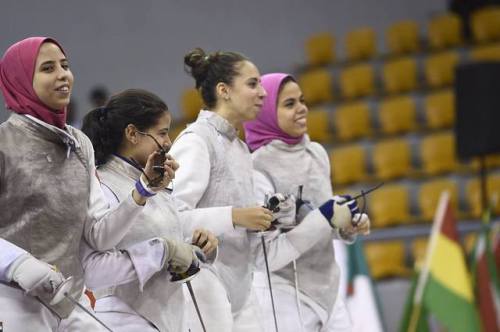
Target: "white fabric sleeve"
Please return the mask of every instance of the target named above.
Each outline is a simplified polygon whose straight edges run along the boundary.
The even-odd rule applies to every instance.
[[[126,199],[111,209],[102,190],[95,171],[94,152],[91,143],[87,153],[89,157],[90,189],[88,215],[84,228],[84,236],[90,246],[99,251],[103,251],[111,249],[117,245],[140,215],[144,207],[137,204],[132,197],[133,188],[130,188],[130,193]]]
[[[80,248],[81,258],[85,271],[85,284],[91,289],[100,289],[123,284],[138,280],[141,292],[145,284],[152,276],[162,268],[163,259],[165,254],[165,248],[161,241],[156,241],[152,239],[132,245],[124,250],[117,250],[115,249],[102,252],[92,250],[83,240]],[[103,185],[102,190],[110,206],[114,208],[119,205],[117,198],[109,188]]]
[[[2,238],[0,238],[0,280],[7,281],[6,274],[9,267],[18,257],[28,252],[25,250]]]
[[[156,273],[161,270],[165,250],[161,241],[156,241],[148,240],[133,245],[123,250],[119,250],[115,249],[102,252],[95,251],[82,241],[83,245],[81,246],[82,262],[85,272],[85,283],[88,288],[95,290],[125,284],[137,280],[141,291],[149,279]]]
[[[271,271],[276,271],[282,268],[297,258],[315,245],[319,237],[317,234],[323,234],[327,232],[333,233],[333,229],[329,226],[328,222],[317,208],[308,214],[300,224],[293,229],[286,233],[281,233],[276,236],[266,236],[265,239],[268,260]],[[264,262],[263,250],[260,238],[261,234],[255,233],[251,238],[251,244],[254,255],[255,264],[258,269],[262,269]]]
[[[80,248],[81,261],[85,272],[85,285],[92,290],[96,290],[128,283],[137,280],[138,278],[131,260],[127,252],[121,251],[115,249],[101,252],[93,250],[85,241],[82,241]]]
[[[197,209],[180,211],[179,214],[183,227],[184,237],[188,237],[191,238],[194,230],[197,229],[202,228],[210,230],[216,237],[234,230],[234,227],[232,223],[232,206],[227,206],[225,207],[221,207],[201,208]]]
[[[168,153],[179,163],[179,169],[175,172],[174,187],[174,195],[183,225],[184,235],[189,236],[197,228],[204,228],[218,235],[234,230],[232,219],[232,206],[204,208],[197,208],[198,204],[206,190],[208,186],[210,178],[210,158],[208,148],[202,138],[193,133],[186,133],[177,139]]]

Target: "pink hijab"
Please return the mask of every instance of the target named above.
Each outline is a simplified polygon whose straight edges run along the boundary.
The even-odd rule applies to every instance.
[[[30,37],[16,43],[8,48],[0,62],[0,88],[4,97],[7,109],[19,114],[28,114],[59,128],[64,129],[66,121],[66,108],[59,110],[52,110],[40,101],[33,88],[33,80],[36,61],[40,47],[43,43],[49,41],[58,45],[62,52],[65,53],[59,43],[52,38],[44,37]]]
[[[300,143],[304,136],[296,137],[292,137],[281,130],[278,124],[277,115],[277,106],[280,88],[283,81],[287,78],[293,78],[291,75],[280,73],[265,74],[261,77],[262,85],[267,92],[267,96],[264,101],[261,111],[255,120],[249,121],[244,123],[246,141],[251,151],[255,151],[262,146],[267,144],[273,140],[278,139],[290,145],[294,145]]]

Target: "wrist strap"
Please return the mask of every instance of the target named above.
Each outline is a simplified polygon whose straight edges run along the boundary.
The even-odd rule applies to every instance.
[[[319,208],[319,209],[321,213],[328,221],[331,225],[331,226],[335,228],[332,224],[331,221],[332,218],[334,214],[333,205],[334,205],[334,201],[331,199],[326,202],[322,204]]]
[[[144,182],[141,175],[141,177],[136,181],[135,186],[135,187],[139,194],[144,197],[151,197],[157,194],[155,192],[150,190]]]

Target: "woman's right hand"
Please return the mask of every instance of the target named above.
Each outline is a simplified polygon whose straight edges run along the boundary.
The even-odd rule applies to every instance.
[[[272,211],[260,206],[254,206],[256,207],[238,208],[232,208],[232,219],[234,225],[246,228],[252,230],[262,231],[268,229],[271,225],[273,219],[273,215]]]
[[[160,181],[156,182],[154,186],[148,187],[153,191],[157,192],[162,190],[166,188],[169,184],[175,177],[175,171],[178,169],[179,165],[170,155],[165,155],[163,165],[156,165],[155,158],[161,157],[159,151],[156,151],[149,155],[145,166],[144,171],[147,177],[152,180],[157,178],[160,174],[154,170],[154,166],[162,166],[164,170],[164,174],[162,179]]]
[[[166,188],[169,184],[175,177],[175,171],[178,169],[179,165],[170,155],[166,155],[165,159],[163,164],[164,172],[163,178],[156,182],[154,186],[148,186],[148,190],[154,193],[158,192]],[[159,176],[158,172],[154,170],[155,163],[155,159],[160,155],[160,151],[156,151],[151,154],[148,157],[144,170],[145,175],[142,173],[141,178],[142,183],[148,184],[148,178],[151,180],[155,179]],[[138,205],[145,205],[147,197],[143,196],[135,188],[132,193],[133,198]],[[147,177],[146,179],[145,174]]]

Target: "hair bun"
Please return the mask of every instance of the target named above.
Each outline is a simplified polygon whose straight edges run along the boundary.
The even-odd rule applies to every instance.
[[[195,48],[184,56],[185,71],[192,75],[196,82],[196,88],[199,88],[201,84],[205,79],[207,75],[209,65],[211,57],[211,55],[207,54],[203,49],[199,48]]]

